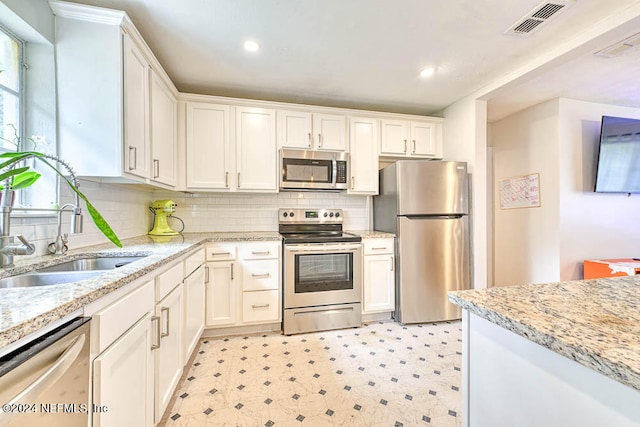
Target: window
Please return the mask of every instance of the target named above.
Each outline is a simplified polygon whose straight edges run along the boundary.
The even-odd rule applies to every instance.
[[[18,148],[17,144],[19,140],[18,136],[22,134],[22,73],[23,43],[0,27],[0,71],[0,115],[0,135],[2,139],[0,142],[0,151],[14,151]]]

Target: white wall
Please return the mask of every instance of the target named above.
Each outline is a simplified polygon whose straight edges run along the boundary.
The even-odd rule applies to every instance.
[[[640,195],[593,193],[598,148],[601,116],[606,115],[640,119],[640,109],[571,100],[560,99],[560,112],[559,147],[561,161],[559,187],[560,195],[560,209],[559,213],[560,235],[559,267],[561,280],[581,279],[583,275],[583,259],[629,258],[640,257],[640,227],[638,223],[640,216]]]
[[[556,99],[533,107],[491,124],[491,144],[493,148],[494,166],[494,270],[495,284],[500,285],[582,279],[584,259],[628,258],[639,257],[640,228],[637,224],[640,211],[640,196],[636,195],[593,193],[601,118],[605,115],[640,118],[640,109],[562,99]],[[537,208],[502,210],[499,204],[498,182],[505,178],[536,172],[540,173],[541,207]]]
[[[473,97],[468,97],[453,104],[445,110],[444,115],[445,119],[443,129],[443,160],[467,161],[471,185],[470,197],[472,230],[471,241],[473,268],[473,288],[487,288],[488,271],[487,266],[487,176],[486,159],[487,133],[486,102],[478,100]]]
[[[494,284],[498,286],[527,283],[541,283],[559,280],[559,190],[558,186],[560,162],[559,156],[558,125],[558,100],[553,100],[528,109],[491,124],[490,143],[493,149],[494,201]],[[498,183],[503,179],[539,172],[541,203],[540,207],[514,209],[501,209]]]

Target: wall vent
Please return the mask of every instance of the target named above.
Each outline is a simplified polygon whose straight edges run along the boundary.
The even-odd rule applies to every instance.
[[[557,14],[573,4],[576,0],[556,0],[552,1],[545,1],[537,6],[526,15],[510,27],[510,28],[504,33],[521,37],[528,37],[543,26],[553,17],[557,16]]]

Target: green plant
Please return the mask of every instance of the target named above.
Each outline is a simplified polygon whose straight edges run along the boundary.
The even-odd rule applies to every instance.
[[[31,170],[31,166],[19,166],[24,161],[32,158],[42,162],[55,171],[74,193],[78,195],[85,203],[88,211],[93,221],[100,231],[112,242],[118,247],[122,247],[120,240],[107,222],[98,211],[90,202],[86,196],[61,172],[48,160],[60,161],[53,156],[34,151],[17,151],[15,152],[6,152],[0,155],[0,182],[6,183],[9,187],[9,191],[24,189],[34,184],[41,176],[38,172]],[[4,186],[0,184],[0,189],[4,190]]]

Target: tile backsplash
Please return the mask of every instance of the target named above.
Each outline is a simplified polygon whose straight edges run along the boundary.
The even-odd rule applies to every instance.
[[[371,199],[366,196],[349,196],[337,193],[307,192],[286,192],[274,194],[255,194],[187,193],[152,190],[144,186],[109,184],[82,180],[80,188],[105,218],[121,239],[137,236],[147,233],[152,224],[152,215],[148,208],[153,200],[170,199],[178,204],[175,216],[183,220],[186,232],[270,231],[278,231],[278,209],[282,207],[339,208],[344,209],[344,229],[365,230],[370,228]],[[57,216],[52,215],[35,217],[12,217],[11,235],[22,234],[37,247],[35,255],[45,255],[49,243],[53,242],[57,233]],[[82,202],[84,221],[84,233],[69,236],[69,248],[77,248],[108,241],[95,226]],[[62,190],[61,204],[73,202],[73,196],[65,186]],[[62,233],[69,233],[70,214],[65,212],[62,217]],[[183,224],[171,218],[168,222],[173,229],[180,230]]]

